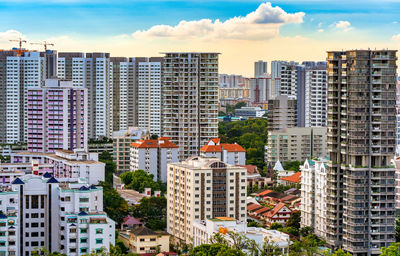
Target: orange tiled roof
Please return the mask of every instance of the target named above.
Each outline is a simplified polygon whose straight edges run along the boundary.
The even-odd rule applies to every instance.
[[[166,137],[163,137],[157,140],[138,140],[137,142],[131,143],[131,147],[140,148],[159,148],[157,147],[166,148],[178,148],[178,146],[168,140],[170,139]],[[163,143],[160,142],[163,141]]]
[[[274,192],[271,190],[265,190],[257,194],[255,195],[257,196],[264,196],[268,194],[269,193]]]
[[[245,149],[238,144],[234,143],[236,144],[221,144],[221,145],[223,149],[228,151],[231,152],[246,152]]]
[[[262,205],[258,205],[253,203],[247,206],[247,211],[253,211],[263,207]]]
[[[268,217],[272,217],[278,213],[285,205],[284,203],[280,203],[276,205],[272,210],[268,212],[263,214],[264,216]]]
[[[301,172],[296,172],[296,173],[290,176],[286,177],[282,177],[281,180],[282,180],[294,183],[300,183],[301,181]]]
[[[256,214],[264,214],[269,211],[270,211],[270,209],[265,207],[262,208],[254,212]]]
[[[219,145],[205,145],[201,148],[201,152],[222,152],[221,146]]]
[[[250,174],[258,173],[257,168],[257,166],[253,165],[236,165],[242,167],[243,167],[247,169],[247,173]]]

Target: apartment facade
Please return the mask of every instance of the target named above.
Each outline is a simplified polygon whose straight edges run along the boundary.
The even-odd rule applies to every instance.
[[[246,168],[226,164],[217,158],[197,157],[191,157],[186,160],[179,163],[174,163],[168,164],[167,193],[167,232],[179,239],[191,244],[193,243],[193,224],[195,220],[201,220],[212,219],[218,217],[230,217],[242,221],[246,221],[246,197],[247,193],[246,178],[247,172]]]
[[[218,137],[218,53],[198,53],[190,52],[172,53],[165,53],[163,65],[163,94],[162,98],[163,110],[162,116],[163,136],[171,138],[171,142],[179,146],[179,160],[183,160],[190,156],[197,155],[200,153],[200,148],[209,141],[209,139]]]
[[[267,70],[268,62],[265,62],[261,60],[260,60],[254,63],[254,76],[255,78],[265,76],[267,72]]]
[[[28,97],[27,106],[27,140],[28,144],[27,148],[29,152],[47,152],[51,153],[59,149],[71,150],[76,148],[80,148],[87,151],[88,132],[87,127],[87,102],[88,100],[87,89],[83,87],[74,87],[71,81],[65,81],[57,79],[47,79],[43,86],[29,88],[27,93]]]
[[[275,163],[279,160],[280,162],[293,161],[302,161],[305,159],[309,159],[312,157],[328,157],[327,144],[327,127],[294,127],[279,131],[268,131],[268,151],[267,162]]]
[[[280,95],[271,100],[268,101],[268,129],[271,131],[283,130],[283,129],[295,127],[297,126],[297,101],[295,97],[284,95]]]
[[[387,247],[394,241],[395,215],[395,169],[391,164],[395,151],[396,115],[396,51],[388,50],[352,50],[348,51],[328,51],[328,150],[331,162],[327,164],[327,243],[335,247],[342,247],[354,255],[378,255],[381,247]]]
[[[18,142],[25,142],[27,139],[27,106],[28,96],[27,94],[28,88],[39,87],[46,77],[46,62],[43,53],[24,50],[11,50],[7,51],[0,51],[0,63],[2,66],[0,73],[0,87],[4,93],[0,96],[0,142],[11,144]]]
[[[301,204],[300,208],[301,212],[301,226],[304,227],[308,226],[313,228],[314,233],[325,240],[326,234],[326,222],[327,210],[326,205],[327,195],[326,164],[328,160],[324,159],[320,159],[316,161],[307,159],[300,167],[301,173]]]
[[[207,157],[215,157],[219,159],[225,163],[232,165],[246,165],[246,153],[245,149],[238,144],[237,143],[233,144],[220,143],[220,138],[213,138],[215,139],[210,139],[208,143],[201,148],[200,156]]]
[[[4,234],[6,238],[2,245],[7,254],[3,255],[32,255],[33,250],[44,247],[51,252],[56,251],[70,255],[83,255],[95,251],[99,251],[103,248],[108,249],[110,244],[115,244],[115,223],[103,213],[103,194],[102,187],[91,186],[82,182],[66,183],[61,183],[53,177],[49,176],[26,175],[15,179],[11,185],[3,186],[0,195],[1,204],[0,208],[2,212],[0,223],[0,234]]]
[[[167,164],[172,163],[178,162],[178,146],[172,143],[168,137],[162,137],[156,140],[138,140],[131,144],[130,155],[130,171],[134,171],[140,169],[144,170],[149,174],[153,175],[155,181],[161,180],[163,182],[167,182]]]

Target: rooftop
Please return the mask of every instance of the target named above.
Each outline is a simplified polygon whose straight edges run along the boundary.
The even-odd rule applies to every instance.
[[[294,174],[290,176],[284,177],[281,178],[282,181],[285,181],[293,183],[300,183],[301,181],[301,172],[298,172],[294,173]]]

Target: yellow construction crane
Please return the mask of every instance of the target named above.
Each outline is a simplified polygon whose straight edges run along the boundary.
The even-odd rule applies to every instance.
[[[18,38],[20,39],[8,40],[11,42],[19,42],[19,50],[22,50],[22,43],[27,43],[27,41],[22,39],[23,38]]]
[[[54,46],[54,44],[52,43],[46,42],[48,41],[44,41],[41,43],[31,43],[32,45],[36,44],[34,45],[43,45],[44,47],[45,53],[47,50],[47,46]]]

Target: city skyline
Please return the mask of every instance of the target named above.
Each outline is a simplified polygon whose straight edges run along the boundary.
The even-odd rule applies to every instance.
[[[324,60],[327,50],[382,48],[400,49],[400,19],[396,15],[400,9],[400,1],[395,0],[375,1],[367,1],[362,7],[355,1],[341,1],[337,2],[307,0],[295,1],[291,0],[279,1],[197,1],[193,0],[177,1],[137,1],[133,3],[120,0],[111,2],[107,0],[98,1],[76,0],[48,1],[20,0],[16,1],[0,0],[0,13],[4,18],[0,23],[0,47],[7,49],[18,45],[7,40],[21,37],[30,41],[22,47],[33,49],[42,50],[41,46],[28,44],[30,42],[49,41],[55,44],[54,49],[61,51],[109,52],[113,56],[161,56],[160,52],[169,51],[210,51],[221,52],[220,73],[234,73],[251,77],[253,72],[253,62],[261,59],[265,61],[278,60]],[[69,15],[59,15],[61,11]]]

